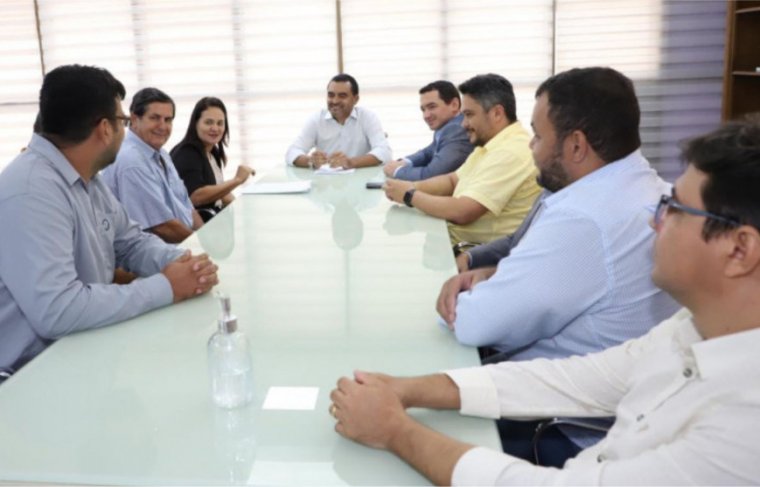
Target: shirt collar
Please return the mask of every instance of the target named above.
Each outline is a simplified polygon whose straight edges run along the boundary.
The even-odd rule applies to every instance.
[[[461,125],[463,118],[463,114],[460,113],[448,121],[438,129],[435,132],[436,134],[443,130],[446,127],[450,125]]]
[[[354,107],[351,112],[348,118],[358,119],[358,112],[357,107]],[[324,119],[327,120],[334,120],[337,122],[333,117],[329,110],[325,108],[325,112]]]
[[[82,178],[80,175],[63,154],[52,142],[38,134],[33,134],[28,149],[39,153],[51,162],[54,167],[62,176],[67,183],[71,186]]]
[[[132,144],[143,156],[151,160],[158,161],[158,157],[161,156],[166,160],[167,153],[163,149],[157,150],[145,142],[136,134],[131,129],[128,130],[124,141]]]
[[[499,145],[506,139],[515,134],[524,130],[520,122],[519,121],[515,121],[503,129],[490,139],[482,148],[486,151],[490,150],[495,146]]]
[[[622,175],[630,171],[637,169],[647,169],[651,167],[648,161],[643,156],[640,149],[638,149],[622,158],[605,165],[549,196],[545,200],[547,207],[560,202],[571,194],[588,191],[587,187],[598,184],[600,180],[607,184],[610,178],[618,178]]]
[[[700,376],[705,379],[726,376],[746,375],[750,376],[756,374],[760,366],[760,356],[757,352],[760,347],[760,328],[753,329],[697,342],[691,345],[692,350]]]

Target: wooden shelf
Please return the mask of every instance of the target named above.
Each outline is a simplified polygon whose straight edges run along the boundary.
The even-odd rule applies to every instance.
[[[746,114],[760,111],[760,72],[755,71],[760,65],[760,9],[760,0],[735,0],[727,3],[725,64],[724,71],[722,120],[742,119]]]
[[[752,8],[747,8],[737,9],[735,13],[738,14],[756,13],[760,13],[760,7],[750,7]]]

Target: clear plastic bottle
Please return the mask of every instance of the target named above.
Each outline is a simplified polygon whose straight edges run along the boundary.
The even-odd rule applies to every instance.
[[[226,408],[234,408],[242,406],[250,402],[253,398],[253,376],[249,342],[244,334],[238,330],[236,317],[231,314],[230,297],[220,295],[219,299],[222,310],[222,315],[218,322],[218,329],[210,338],[208,342],[208,360],[211,384],[212,399],[216,405]]]

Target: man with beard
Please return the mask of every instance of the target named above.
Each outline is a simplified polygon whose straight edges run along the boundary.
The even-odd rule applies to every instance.
[[[342,72],[331,79],[327,87],[327,109],[323,109],[308,119],[300,134],[286,152],[286,164],[301,167],[316,169],[326,164],[331,167],[355,168],[373,166],[391,161],[391,150],[379,119],[375,113],[365,108],[356,106],[359,100],[359,87],[355,78]]]
[[[475,76],[458,86],[463,96],[462,102],[463,126],[475,148],[462,165],[456,171],[415,182],[388,179],[384,186],[386,196],[393,201],[413,207],[431,216],[447,220],[451,243],[456,249],[463,243],[482,244],[514,232],[524,219],[540,190],[535,180],[536,171],[529,147],[530,136],[517,119],[515,97],[512,85],[506,78],[493,73]]]
[[[674,313],[678,306],[669,295],[657,288],[650,277],[654,232],[648,223],[659,196],[670,192],[670,185],[660,179],[640,152],[640,112],[632,81],[610,68],[574,69],[551,77],[538,87],[532,119],[534,134],[531,145],[541,184],[549,193],[539,203],[528,230],[497,266],[466,271],[446,281],[437,301],[437,310],[462,344],[481,347],[486,361],[557,358],[599,351],[646,333],[651,327]],[[600,436],[566,430],[571,437],[570,453],[590,444]],[[518,435],[506,433],[502,422],[503,439]]]
[[[69,65],[56,68],[45,76],[40,93],[40,133],[35,133],[28,147],[0,175],[0,218],[5,229],[0,234],[0,371],[6,376],[31,360],[55,340],[71,333],[113,324],[157,308],[207,292],[217,283],[216,266],[204,255],[194,256],[141,231],[100,178],[98,172],[113,162],[124,138],[127,119],[120,104],[125,94],[124,86],[106,70],[89,66]],[[126,285],[112,284],[117,265],[143,278]]]
[[[338,381],[329,410],[336,419],[336,432],[361,443],[393,452],[438,485],[758,485],[760,481],[760,422],[756,421],[760,410],[760,358],[757,353],[760,342],[760,197],[760,124],[751,121],[730,123],[684,144],[681,158],[689,165],[670,191],[660,196],[650,223],[655,229],[653,280],[685,307],[641,337],[598,353],[555,360],[533,360],[446,371],[442,374],[404,378],[360,372]],[[457,409],[463,414],[485,417],[533,417],[537,414],[583,416],[616,416],[616,421],[603,441],[558,468],[537,467],[522,460],[448,437],[414,420],[404,408]]]

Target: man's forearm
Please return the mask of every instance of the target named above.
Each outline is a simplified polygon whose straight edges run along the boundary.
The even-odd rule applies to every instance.
[[[437,485],[451,485],[452,476],[455,465],[464,454],[474,446],[448,437],[425,426],[409,417],[392,439],[388,449]]]
[[[350,167],[354,168],[368,167],[380,165],[382,161],[373,155],[369,154],[358,156],[350,159]]]
[[[431,216],[444,219],[458,225],[465,225],[473,222],[485,213],[487,209],[473,200],[468,198],[457,198],[450,196],[438,196],[429,194],[419,189],[414,195],[412,201],[413,206]]]
[[[460,409],[460,397],[458,387],[448,375],[440,373],[430,375],[414,377],[397,377],[393,379],[396,383],[393,387],[405,407],[420,407],[436,409]]]
[[[452,173],[437,176],[417,182],[415,184],[415,188],[430,195],[443,196],[451,196],[454,192],[456,185],[456,176]]]
[[[169,243],[179,243],[183,241],[193,233],[193,231],[178,220],[174,219],[147,229],[156,235],[166,242]]]

